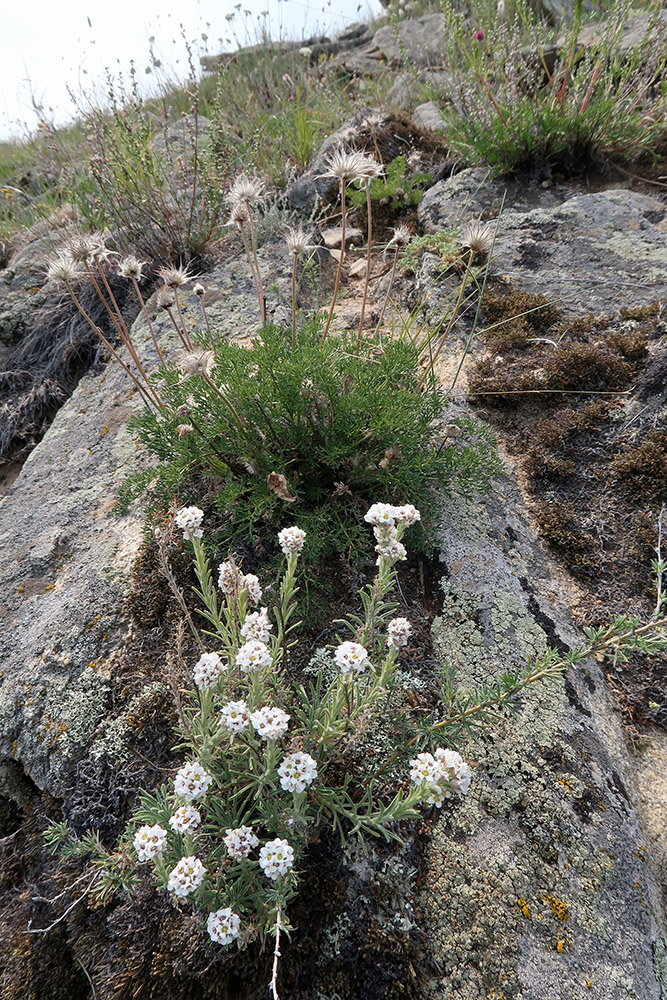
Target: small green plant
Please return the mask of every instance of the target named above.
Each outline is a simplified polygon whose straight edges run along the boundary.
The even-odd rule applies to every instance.
[[[87,890],[106,901],[118,890],[133,891],[137,865],[150,864],[154,881],[179,906],[194,905],[206,915],[206,928],[213,943],[242,947],[272,934],[276,940],[270,989],[277,1000],[281,933],[291,930],[287,908],[299,890],[299,872],[307,863],[307,848],[325,823],[342,838],[376,836],[401,840],[400,822],[416,817],[422,803],[440,808],[447,797],[467,794],[473,772],[455,748],[474,728],[488,726],[499,705],[511,704],[528,685],[557,676],[598,650],[622,660],[630,650],[646,652],[667,648],[660,593],[655,618],[647,624],[621,617],[605,628],[586,631],[587,643],[563,656],[551,649],[540,659],[507,671],[496,682],[465,693],[458,690],[452,670],[442,668],[438,708],[430,713],[410,708],[400,663],[412,630],[409,620],[395,615],[396,564],[405,558],[404,534],[421,516],[414,506],[375,503],[364,517],[375,529],[378,572],[374,581],[359,592],[364,614],[338,622],[344,634],[307,688],[297,680],[292,663],[298,632],[296,618],[297,568],[306,533],[296,525],[282,530],[277,537],[287,562],[278,584],[273,610],[260,606],[263,596],[257,576],[242,573],[232,558],[219,565],[216,589],[203,542],[202,510],[194,506],[180,509],[174,522],[192,546],[198,586],[195,593],[211,651],[202,653],[192,672],[195,686],[182,705],[179,749],[186,759],[171,780],[153,792],[145,791],[116,851],[108,852],[94,832],[80,840],[71,836],[66,824],[55,824],[46,834],[47,844],[71,856],[93,855],[92,875]],[[374,754],[363,774],[351,762],[371,737],[385,733],[385,754]],[[450,747],[435,747],[440,738]]]
[[[544,26],[525,0],[515,0],[513,20],[502,17],[481,0],[473,2],[473,25],[447,0],[442,1],[453,82],[442,110],[452,150],[467,164],[489,163],[499,174],[545,169],[575,173],[599,164],[605,155],[633,158],[643,151],[653,152],[664,129],[667,93],[664,80],[667,55],[665,24],[657,7],[638,46],[623,55],[620,51],[621,37],[631,9],[630,2],[619,3],[599,29],[597,39],[582,46],[579,41],[583,4],[577,0],[572,18],[560,26],[565,30],[554,61]]]
[[[500,469],[492,438],[480,423],[461,421],[462,436],[455,443],[442,441],[447,396],[420,388],[419,348],[404,340],[382,341],[379,335],[367,337],[357,357],[352,334],[322,341],[320,318],[304,322],[292,347],[293,332],[267,325],[259,338],[246,348],[223,339],[212,349],[197,348],[180,370],[171,366],[161,373],[159,395],[164,407],[158,416],[147,411],[131,421],[140,439],[162,464],[127,480],[118,497],[123,507],[150,482],[165,508],[195,475],[215,475],[218,506],[225,516],[220,543],[233,547],[254,542],[287,515],[298,518],[309,533],[311,557],[365,548],[357,526],[359,511],[378,490],[397,502],[411,497],[431,512],[429,523],[437,518],[436,486],[472,488],[485,486]]]
[[[409,173],[407,169],[405,156],[401,155],[396,157],[385,166],[385,176],[374,178],[370,181],[370,197],[372,202],[380,202],[391,206],[392,211],[398,212],[408,207],[415,207],[422,198],[425,188],[432,183],[432,177],[425,172]],[[351,190],[349,197],[350,203],[355,206],[360,206],[366,203],[365,191]]]

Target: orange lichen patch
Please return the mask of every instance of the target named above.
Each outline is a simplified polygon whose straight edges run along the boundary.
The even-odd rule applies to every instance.
[[[531,910],[525,898],[519,897],[517,900],[517,905],[520,911],[525,919],[531,919],[532,915]]]
[[[549,904],[553,916],[558,920],[562,922],[566,921],[569,916],[569,909],[565,902],[550,894],[542,897],[543,901]]]

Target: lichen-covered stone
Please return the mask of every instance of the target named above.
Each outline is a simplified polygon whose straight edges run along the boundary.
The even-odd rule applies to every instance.
[[[504,713],[497,725],[478,730],[463,751],[475,768],[473,783],[465,801],[449,801],[434,825],[428,850],[428,885],[422,901],[438,972],[424,995],[444,1000],[541,1000],[546,996],[567,1000],[593,995],[609,1000],[657,1000],[661,995],[653,951],[661,933],[657,885],[643,846],[643,834],[625,788],[629,777],[622,736],[596,664],[590,662],[560,680],[528,688],[519,714]],[[433,632],[441,657],[455,669],[458,683],[465,691],[543,653],[548,643],[564,649],[576,642],[563,609],[546,596],[553,585],[548,567],[528,525],[515,488],[504,479],[490,502],[470,504],[459,498],[451,505],[442,536],[444,605]],[[529,575],[518,574],[513,553],[518,549]]]

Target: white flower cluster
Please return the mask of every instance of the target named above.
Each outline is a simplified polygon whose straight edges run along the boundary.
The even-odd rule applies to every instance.
[[[247,574],[242,577],[239,586],[239,590],[247,590],[249,599],[252,604],[259,604],[262,598],[262,589],[257,576],[252,574]]]
[[[228,945],[239,936],[240,930],[240,919],[238,915],[234,914],[230,907],[226,907],[210,913],[207,920],[207,930],[212,941],[222,945]]]
[[[292,526],[281,530],[278,534],[278,539],[282,552],[287,555],[297,555],[301,553],[305,542],[306,532],[298,527]]]
[[[250,716],[250,721],[253,727],[261,738],[265,740],[278,740],[287,730],[290,716],[281,709],[277,707],[265,707],[254,712]]]
[[[172,870],[169,875],[167,885],[168,890],[172,892],[179,898],[184,898],[197,889],[201,884],[206,873],[206,869],[198,858],[191,856],[182,858]]]
[[[144,825],[139,828],[134,837],[133,844],[140,862],[152,860],[163,852],[166,844],[167,831],[157,825],[152,826]]]
[[[257,640],[250,640],[240,647],[237,653],[235,663],[241,670],[244,673],[263,669],[271,664],[272,657],[271,652],[265,643]]]
[[[241,700],[236,702],[229,702],[224,705],[221,710],[221,724],[231,733],[240,733],[248,726],[249,720],[249,712],[248,707],[245,701]]]
[[[203,797],[212,781],[212,776],[196,762],[187,762],[177,773],[174,782],[174,790],[176,795],[186,800],[188,803]]]
[[[412,627],[409,621],[403,617],[399,617],[390,621],[388,625],[388,633],[387,644],[394,649],[398,650],[406,645],[412,632]]]
[[[231,595],[236,594],[240,588],[241,582],[243,576],[238,568],[232,560],[221,562],[218,568],[218,585],[220,589],[224,594]]]
[[[177,527],[183,531],[183,536],[185,540],[190,540],[193,538],[201,538],[203,534],[201,526],[204,514],[202,510],[195,506],[188,506],[180,509],[175,516],[175,523]]]
[[[427,786],[423,799],[426,803],[440,808],[446,798],[450,798],[452,790],[463,795],[469,790],[471,778],[471,770],[469,766],[456,751],[440,748],[435,751],[435,755],[423,752],[410,762],[412,767],[410,777],[413,784]]]
[[[299,751],[285,756],[281,765],[277,770],[282,788],[287,791],[300,792],[304,791],[317,777],[317,763],[309,754]]]
[[[230,856],[238,860],[246,859],[253,849],[258,846],[259,841],[249,826],[242,826],[238,828],[226,830],[226,835],[223,839],[228,852]]]
[[[406,559],[407,551],[400,540],[398,524],[403,529],[422,519],[420,513],[411,503],[399,507],[384,503],[376,503],[371,506],[364,517],[365,521],[373,525],[377,543],[376,550],[378,554],[377,565],[384,559],[392,563]]]
[[[216,685],[225,668],[225,664],[217,653],[212,652],[203,654],[195,665],[194,670],[194,679],[197,686],[202,690],[208,690]]]
[[[285,839],[277,838],[269,842],[260,850],[259,859],[259,865],[269,878],[275,880],[286,873],[292,868],[294,861],[294,850]]]
[[[364,671],[368,665],[368,652],[365,647],[358,643],[350,641],[346,641],[339,645],[334,654],[334,660],[339,667],[343,675],[348,675],[353,672],[360,673]]]
[[[197,809],[190,805],[183,805],[176,810],[169,820],[170,827],[176,832],[182,835],[190,833],[200,825],[201,821],[201,816]]]
[[[241,636],[246,639],[264,643],[268,642],[273,626],[268,617],[268,611],[265,607],[257,611],[247,614],[240,630]]]

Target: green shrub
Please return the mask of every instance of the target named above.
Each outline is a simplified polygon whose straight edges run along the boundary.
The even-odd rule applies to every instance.
[[[397,504],[409,499],[431,514],[425,521],[431,529],[437,518],[436,486],[471,488],[485,486],[500,468],[489,430],[464,420],[455,447],[443,438],[446,395],[419,387],[418,349],[405,340],[366,339],[359,357],[354,356],[354,339],[321,339],[321,321],[306,322],[292,349],[291,333],[268,325],[248,349],[223,339],[201,363],[211,371],[184,376],[175,368],[161,373],[160,395],[167,409],[158,415],[147,412],[133,420],[137,434],[162,465],[127,481],[120,495],[122,507],[150,481],[164,507],[176,496],[184,498],[195,476],[213,476],[218,506],[225,519],[220,541],[232,547],[258,543],[268,530],[296,517],[308,533],[310,557],[365,548],[358,516],[377,495]],[[276,477],[285,476],[286,500],[276,493]]]
[[[443,112],[452,151],[469,164],[488,163],[500,174],[549,168],[575,174],[599,163],[605,155],[634,158],[642,151],[653,151],[663,131],[667,92],[664,80],[667,57],[665,23],[657,9],[639,45],[622,58],[619,49],[622,33],[630,12],[630,2],[621,3],[600,26],[598,38],[585,47],[579,44],[582,4],[577,1],[572,21],[567,25],[553,66],[544,27],[524,0],[517,0],[514,23],[505,22],[481,0],[474,0],[472,25],[448,1],[442,0],[453,80]]]
[[[387,200],[397,212],[407,206],[416,206],[423,196],[425,186],[432,182],[431,176],[426,173],[407,174],[406,161],[403,155],[394,158],[385,168],[385,176],[376,178],[370,181],[370,197],[372,202]],[[350,203],[355,206],[361,206],[366,204],[366,195],[365,190],[357,190],[351,189],[349,193]]]

